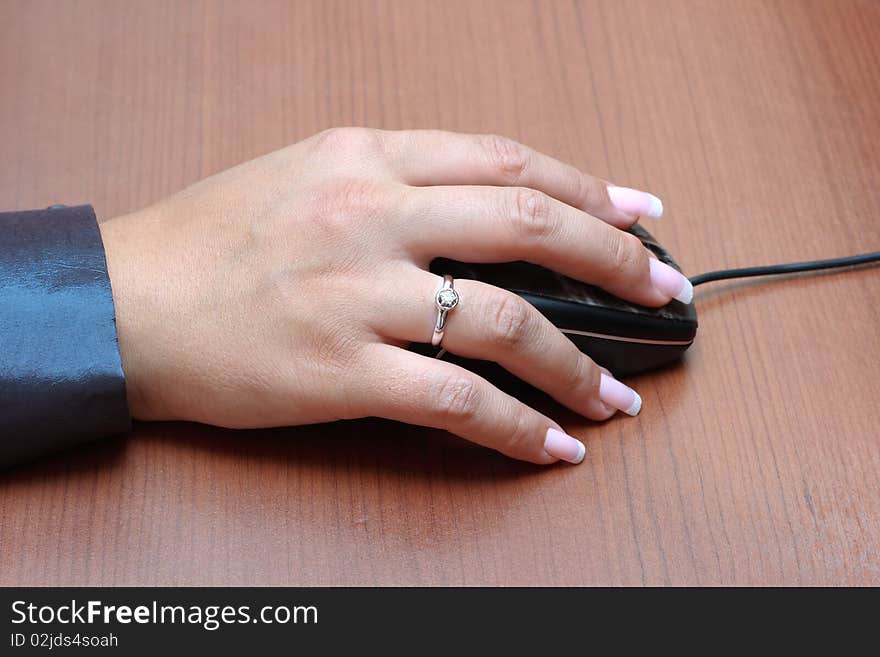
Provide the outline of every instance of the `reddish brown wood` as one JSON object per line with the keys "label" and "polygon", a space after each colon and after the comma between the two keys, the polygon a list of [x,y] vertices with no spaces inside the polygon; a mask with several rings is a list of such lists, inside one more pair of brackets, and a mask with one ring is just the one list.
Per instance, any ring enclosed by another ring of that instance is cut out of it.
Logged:
{"label": "reddish brown wood", "polygon": [[[148,2],[0,0],[0,208],[27,208],[90,201],[103,218],[140,207],[209,174],[337,124],[358,124],[389,128],[428,127],[505,133],[614,181],[656,191],[666,200],[667,216],[649,226],[689,272],[880,249],[880,4],[867,2],[609,0],[605,2]],[[697,292],[701,332],[684,365],[634,380],[645,401],[642,415],[595,426],[553,407],[551,412],[588,443],[589,459],[579,467],[540,468],[518,463],[434,432],[372,420],[306,428],[238,433],[188,425],[139,425],[133,435],[0,474],[0,584],[880,584],[880,269],[779,281],[713,285]]]}

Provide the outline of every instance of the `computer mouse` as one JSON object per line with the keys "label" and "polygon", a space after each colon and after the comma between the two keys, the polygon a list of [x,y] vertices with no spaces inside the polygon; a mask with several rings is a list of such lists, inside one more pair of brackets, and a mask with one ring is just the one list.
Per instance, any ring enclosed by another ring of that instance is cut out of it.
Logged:
{"label": "computer mouse", "polygon": [[[693,303],[685,304],[675,300],[660,308],[649,308],[625,301],[597,287],[572,279],[540,266],[524,262],[493,264],[473,264],[438,258],[431,263],[431,271],[440,275],[449,274],[456,278],[478,280],[514,292],[530,303],[564,333],[583,352],[620,378],[655,369],[677,361],[695,339],[697,328],[696,310]],[[494,364],[461,358],[430,346],[420,345],[415,349],[421,353],[453,361],[495,381],[513,377]],[[662,261],[680,271],[678,265],[664,248],[642,226],[636,225],[628,230]]]}

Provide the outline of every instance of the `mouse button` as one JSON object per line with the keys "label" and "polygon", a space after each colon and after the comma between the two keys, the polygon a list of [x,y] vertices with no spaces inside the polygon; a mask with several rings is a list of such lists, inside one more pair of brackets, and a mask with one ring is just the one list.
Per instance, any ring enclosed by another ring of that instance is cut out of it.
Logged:
{"label": "mouse button", "polygon": [[524,262],[525,266],[517,280],[508,280],[506,288],[522,295],[529,295],[568,302],[582,306],[610,308],[633,314],[645,314],[654,315],[656,309],[646,307],[631,303],[616,296],[597,286]]}
{"label": "mouse button", "polygon": [[632,316],[657,318],[668,321],[696,322],[693,304],[682,304],[676,300],[660,308],[652,308],[631,303],[613,295],[598,287],[570,278],[551,270],[522,261],[490,264],[472,264],[437,257],[431,264],[430,270],[437,275],[450,274],[455,278],[476,280],[505,289],[525,297],[531,297],[569,303],[576,308],[605,308]]}
{"label": "mouse button", "polygon": [[[528,263],[509,263],[524,265],[515,271],[511,268],[507,276],[481,277],[480,280],[501,286],[521,296],[535,297],[569,303],[576,307],[585,308],[604,308],[633,316],[658,317],[673,320],[683,316],[683,305],[678,302],[658,308],[647,307],[624,300],[598,287]],[[510,265],[495,265],[505,271]]]}
{"label": "mouse button", "polygon": [[431,271],[439,275],[449,274],[456,278],[463,278],[475,280],[517,293],[540,294],[554,298],[579,298],[582,294],[575,285],[557,272],[533,264],[520,261],[503,263],[483,264],[462,263],[444,259],[438,259],[431,263]]}
{"label": "mouse button", "polygon": [[565,277],[559,277],[563,279],[560,286],[565,294],[559,295],[547,295],[544,290],[538,289],[535,294],[541,296],[551,296],[585,306],[608,309],[629,315],[651,317],[666,317],[672,320],[680,315],[677,308],[666,306],[655,308],[633,303],[612,294],[598,287]]}

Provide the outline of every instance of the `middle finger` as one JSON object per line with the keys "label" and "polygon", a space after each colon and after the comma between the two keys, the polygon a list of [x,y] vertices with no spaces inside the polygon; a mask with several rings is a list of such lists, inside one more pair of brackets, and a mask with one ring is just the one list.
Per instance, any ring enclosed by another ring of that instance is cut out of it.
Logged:
{"label": "middle finger", "polygon": [[503,262],[523,260],[549,268],[582,281],[597,285],[617,296],[647,306],[662,306],[674,298],[688,304],[693,298],[693,287],[680,272],[651,256],[638,238],[540,192],[529,188],[464,186],[460,187],[435,186],[412,189],[405,199],[401,217],[404,242],[420,264],[426,264],[436,257],[472,262]]}

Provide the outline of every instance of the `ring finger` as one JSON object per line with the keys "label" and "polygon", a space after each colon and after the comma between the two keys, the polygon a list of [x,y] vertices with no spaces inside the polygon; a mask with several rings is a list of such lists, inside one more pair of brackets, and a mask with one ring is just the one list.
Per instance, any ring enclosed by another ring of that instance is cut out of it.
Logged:
{"label": "ring finger", "polygon": [[[478,281],[459,279],[454,284],[462,302],[449,314],[442,342],[443,348],[460,356],[496,362],[513,374],[547,393],[559,402],[591,419],[605,420],[618,409],[635,416],[642,404],[637,393],[604,372],[528,302],[512,293]],[[387,338],[408,342],[429,342],[436,317],[434,298],[439,286],[440,277],[415,267],[406,266],[407,270],[398,280],[408,281],[395,298],[396,313],[381,313],[375,319],[375,329]]]}

